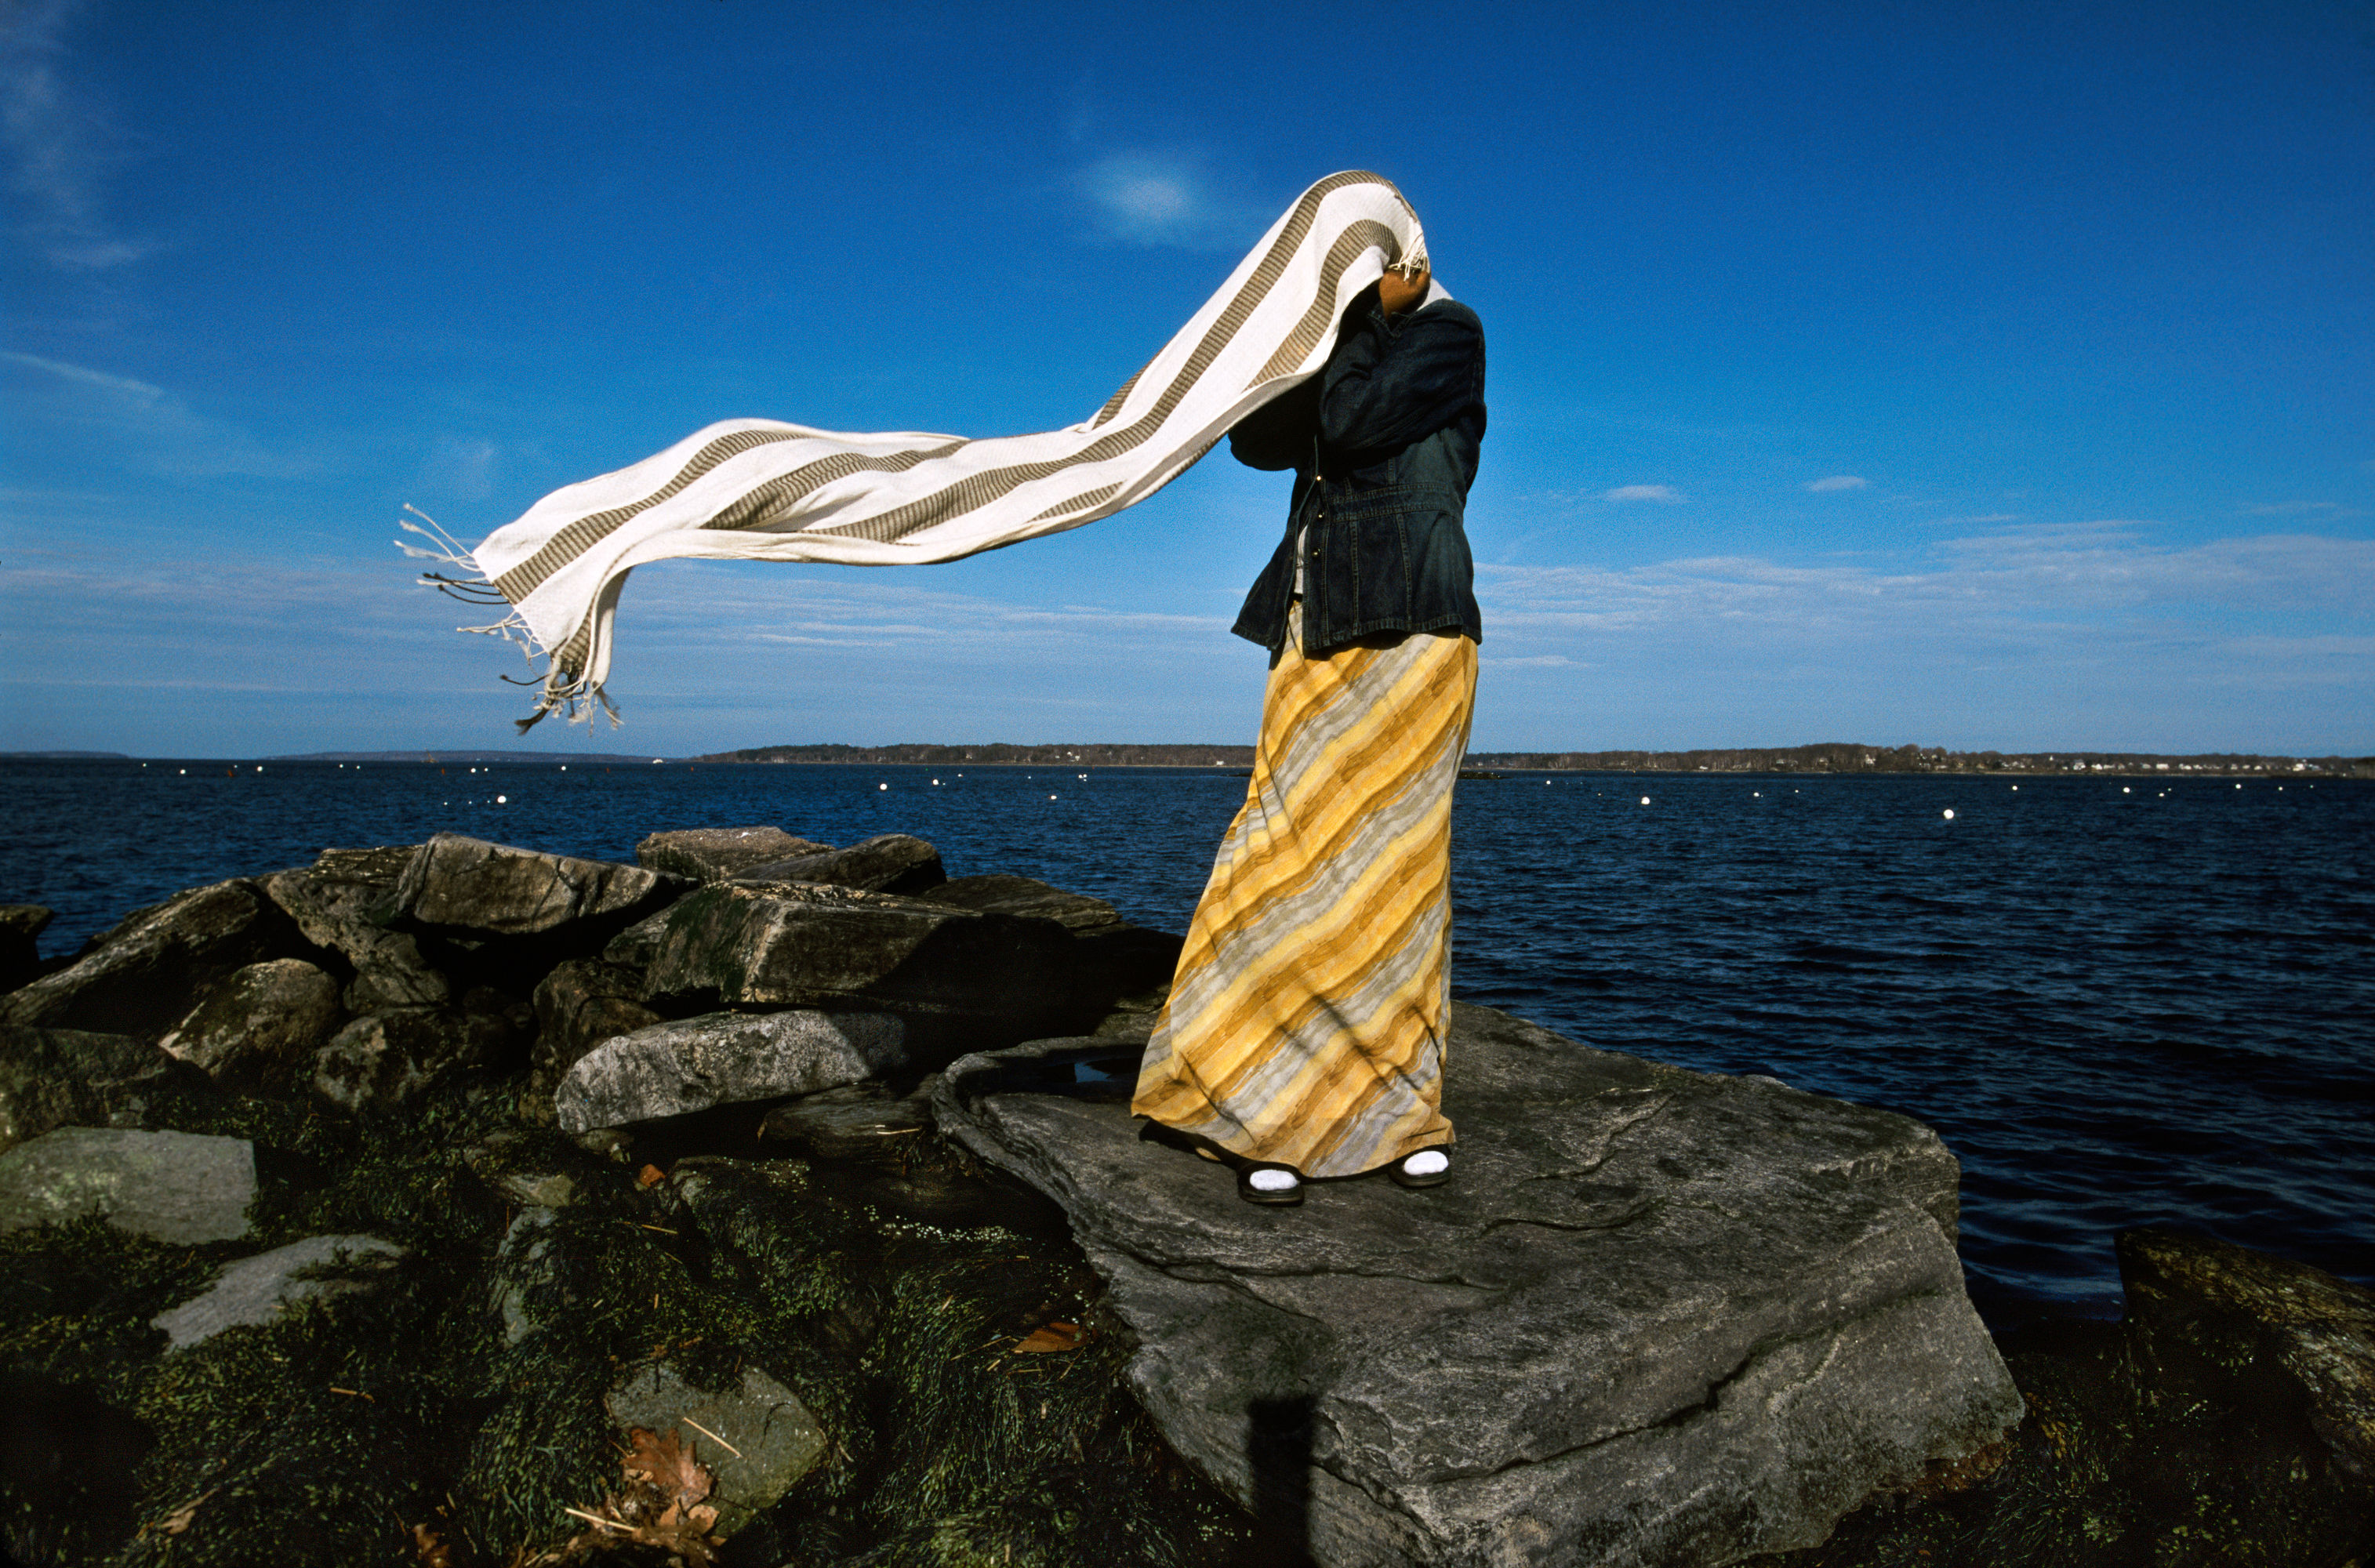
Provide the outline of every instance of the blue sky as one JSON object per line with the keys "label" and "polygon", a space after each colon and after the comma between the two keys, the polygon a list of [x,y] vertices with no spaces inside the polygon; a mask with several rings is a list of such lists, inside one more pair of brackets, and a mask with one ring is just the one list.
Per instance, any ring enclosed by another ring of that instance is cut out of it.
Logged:
{"label": "blue sky", "polygon": [[[832,428],[1009,433],[1081,419],[1185,319],[1305,183],[1348,166],[1394,177],[1424,218],[1441,278],[1487,323],[1492,428],[1469,518],[1486,624],[1478,749],[1777,745],[1837,738],[1974,747],[2375,752],[2375,10],[2365,5],[1674,5],[1503,7],[795,7],[731,0],[446,4],[18,0],[0,71],[8,203],[0,265],[0,746],[210,755],[510,743],[526,666],[411,578],[390,541],[406,501],[474,540],[560,485],[638,460],[715,419],[755,415]],[[1262,655],[1224,631],[1283,521],[1283,482],[1214,456],[1143,506],[1082,530],[943,567],[888,571],[664,563],[628,585],[612,686],[628,727],[533,737],[675,753],[791,740],[1247,740],[1258,718]]]}

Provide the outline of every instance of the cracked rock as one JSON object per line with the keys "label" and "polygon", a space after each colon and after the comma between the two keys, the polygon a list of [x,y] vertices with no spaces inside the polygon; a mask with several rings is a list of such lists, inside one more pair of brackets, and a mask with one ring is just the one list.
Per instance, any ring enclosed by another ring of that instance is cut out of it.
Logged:
{"label": "cracked rock", "polygon": [[577,1061],[561,1079],[552,1097],[560,1127],[573,1133],[689,1113],[725,1103],[817,1092],[876,1076],[904,1062],[904,1030],[899,1019],[882,1014],[796,1010],[763,1014],[721,1013],[648,1026],[606,1042]]}
{"label": "cracked rock", "polygon": [[167,1333],[170,1350],[187,1350],[230,1327],[267,1325],[290,1307],[308,1299],[354,1293],[370,1288],[404,1253],[401,1247],[372,1236],[334,1234],[312,1237],[227,1265],[205,1291],[155,1316],[152,1326]]}
{"label": "cracked rock", "polygon": [[172,1055],[201,1069],[219,1084],[234,1087],[250,1085],[284,1074],[313,1055],[325,1043],[340,1019],[339,986],[325,972],[299,959],[280,959],[242,967],[219,984],[160,1045]]}
{"label": "cracked rock", "polygon": [[576,941],[597,949],[614,934],[658,908],[684,889],[682,880],[646,868],[553,855],[447,833],[435,836],[415,853],[395,891],[397,914],[404,921],[428,929],[476,937],[544,937]]}
{"label": "cracked rock", "polygon": [[1986,1445],[2022,1415],[2018,1394],[1966,1295],[1954,1240],[1959,1168],[1934,1133],[1908,1118],[1793,1091],[1601,1053],[1488,1008],[1455,1005],[1445,1104],[1459,1134],[1450,1184],[1412,1193],[1377,1177],[1314,1184],[1298,1208],[1240,1202],[1228,1170],[1142,1138],[1126,1105],[1137,1044],[1107,1038],[1043,1042],[954,1063],[933,1096],[940,1130],[1058,1201],[1140,1346],[1128,1369],[1132,1385],[1176,1449],[1252,1507],[1306,1509],[1313,1560],[1337,1565],[1588,1563],[1613,1568],[1700,1568],[1817,1544],[1865,1496]]}
{"label": "cracked rock", "polygon": [[37,979],[0,1001],[0,1022],[158,1037],[177,1024],[216,983],[247,964],[286,953],[301,943],[291,923],[252,880],[237,878],[180,893],[160,904],[135,912],[111,930],[94,938],[73,965]]}
{"label": "cracked rock", "polygon": [[774,882],[810,883],[897,894],[916,894],[942,885],[948,880],[939,853],[931,843],[909,834],[883,834],[843,849],[826,849],[752,865],[735,874],[734,880],[755,883]]}
{"label": "cracked rock", "polygon": [[821,1428],[795,1393],[755,1367],[746,1368],[734,1385],[714,1392],[695,1388],[669,1363],[660,1362],[634,1370],[608,1394],[607,1408],[618,1425],[666,1433],[674,1430],[714,1477],[715,1489],[708,1501],[719,1510],[715,1533],[727,1537],[777,1501],[823,1456],[828,1443]]}
{"label": "cracked rock", "polygon": [[774,826],[681,830],[652,833],[636,845],[636,859],[645,868],[704,883],[722,880],[761,865],[832,852],[833,845],[798,838]]}

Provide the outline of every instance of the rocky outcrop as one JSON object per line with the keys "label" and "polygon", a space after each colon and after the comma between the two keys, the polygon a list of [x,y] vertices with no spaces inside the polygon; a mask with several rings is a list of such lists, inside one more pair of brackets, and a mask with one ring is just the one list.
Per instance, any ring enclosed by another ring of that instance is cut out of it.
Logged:
{"label": "rocky outcrop", "polygon": [[266,891],[314,948],[343,960],[349,970],[342,997],[347,1012],[363,1014],[397,1007],[442,1005],[451,999],[452,988],[444,974],[429,961],[412,934],[386,929],[382,923],[395,914],[396,884],[419,846],[326,850],[311,867],[276,873],[262,881]]}
{"label": "rocky outcrop", "polygon": [[53,918],[53,911],[39,905],[0,905],[0,994],[13,990],[38,977],[41,968],[37,940]]}
{"label": "rocky outcrop", "polygon": [[554,1092],[553,1103],[561,1128],[571,1133],[700,1111],[719,1104],[809,1093],[877,1077],[904,1063],[904,1032],[900,1020],[887,1014],[791,1010],[762,1014],[723,1013],[647,1026],[598,1045],[570,1067]]}
{"label": "rocky outcrop", "polygon": [[414,926],[472,937],[549,937],[592,949],[682,891],[686,882],[650,869],[526,850],[455,834],[439,834],[415,852],[396,889],[395,918]]}
{"label": "rocky outcrop", "polygon": [[926,841],[906,834],[886,834],[841,849],[831,849],[753,865],[737,874],[733,879],[749,883],[789,882],[810,883],[897,894],[915,894],[941,885],[948,879],[937,849]]}
{"label": "rocky outcrop", "polygon": [[371,1288],[403,1254],[402,1248],[369,1235],[323,1235],[307,1238],[228,1265],[205,1291],[156,1315],[151,1325],[166,1333],[171,1350],[190,1349],[230,1328],[266,1325],[301,1302],[353,1293]]}
{"label": "rocky outcrop", "polygon": [[747,885],[737,882],[702,888],[669,909],[644,984],[644,1000],[657,1007],[815,1008],[963,1019],[1018,1039],[1060,1015],[1067,1000],[1071,937],[1055,923],[978,913],[916,899],[798,883]]}
{"label": "rocky outcrop", "polygon": [[440,1083],[462,1072],[481,1067],[502,1055],[516,1036],[503,1019],[453,1008],[403,1008],[361,1017],[346,1025],[316,1054],[313,1090],[327,1104],[352,1115],[384,1114],[402,1109]]}
{"label": "rocky outcrop", "polygon": [[2209,1238],[2158,1229],[2138,1229],[2121,1232],[2116,1245],[2126,1298],[2128,1332],[2148,1377],[2168,1386],[2207,1383],[2232,1403],[2266,1404],[2273,1397],[2297,1406],[2340,1468],[2364,1488],[2375,1488],[2375,1293],[2316,1268]]}
{"label": "rocky outcrop", "polygon": [[278,959],[241,968],[217,985],[160,1043],[164,1050],[225,1085],[248,1085],[288,1073],[320,1050],[341,1018],[340,987],[325,971],[300,959]]}
{"label": "rocky outcrop", "polygon": [[762,1139],[781,1141],[826,1160],[872,1163],[898,1163],[904,1140],[919,1135],[933,1125],[928,1087],[901,1098],[879,1081],[848,1085],[804,1096],[775,1108],[763,1118],[758,1133]]}
{"label": "rocky outcrop", "polygon": [[1070,892],[1036,879],[1013,874],[993,873],[953,878],[916,896],[927,901],[985,913],[1051,920],[1077,935],[1116,928],[1127,923],[1114,905],[1104,900]]}
{"label": "rocky outcrop", "polygon": [[573,1066],[601,1043],[663,1020],[660,1015],[639,1001],[643,980],[642,968],[597,960],[572,960],[561,962],[538,984],[533,996],[538,1031],[530,1059],[530,1092],[549,1095]]}
{"label": "rocky outcrop", "polygon": [[176,1132],[64,1127],[0,1153],[0,1232],[96,1215],[120,1230],[168,1243],[185,1244],[237,1239],[248,1233],[247,1209],[257,1191],[254,1149],[246,1139]]}
{"label": "rocky outcrop", "polygon": [[622,1428],[673,1433],[715,1476],[715,1489],[706,1500],[719,1511],[714,1533],[729,1537],[778,1500],[824,1456],[828,1443],[823,1430],[795,1393],[755,1367],[746,1368],[733,1385],[713,1392],[696,1388],[669,1363],[662,1362],[634,1370],[609,1393],[606,1405],[614,1421]]}
{"label": "rocky outcrop", "polygon": [[988,874],[955,879],[916,896],[924,900],[987,914],[1048,920],[1064,926],[1074,937],[1067,991],[1084,1003],[1084,1015],[1111,1015],[1118,1025],[1146,1027],[1176,972],[1184,940],[1179,937],[1134,925],[1106,901],[1067,891],[1033,878],[1009,874]]}
{"label": "rocky outcrop", "polygon": [[652,833],[635,846],[638,864],[652,870],[703,883],[726,879],[759,866],[827,853],[834,846],[798,838],[773,826],[683,830]]}
{"label": "rocky outcrop", "polygon": [[[1751,1079],[1707,1076],[1599,1052],[1484,1008],[1456,1007],[1445,1107],[1460,1131],[1451,1185],[1412,1193],[1375,1178],[1316,1185],[1302,1208],[1274,1210],[1241,1203],[1226,1170],[1143,1139],[1123,1103],[1134,1061],[1110,1040],[1046,1042],[955,1063],[934,1097],[942,1130],[1059,1202],[1140,1344],[1130,1380],[1173,1444],[1258,1513],[1295,1521],[1320,1564],[1563,1562],[1684,1568],[1819,1542],[1864,1496],[1989,1444],[2021,1416],[2020,1399],[1965,1294],[1954,1244],[1958,1167],[1934,1134],[1908,1119]],[[1109,1065],[1082,1084],[1078,1061]]]}
{"label": "rocky outcrop", "polygon": [[121,1115],[137,1120],[149,1095],[188,1071],[155,1044],[131,1036],[0,1025],[0,1151],[66,1125],[106,1126]]}
{"label": "rocky outcrop", "polygon": [[183,892],[161,904],[136,912],[92,941],[78,961],[0,999],[0,1023],[129,1034],[155,1040],[176,1025],[218,982],[247,964],[289,953],[300,942],[292,925],[252,880],[238,878]]}

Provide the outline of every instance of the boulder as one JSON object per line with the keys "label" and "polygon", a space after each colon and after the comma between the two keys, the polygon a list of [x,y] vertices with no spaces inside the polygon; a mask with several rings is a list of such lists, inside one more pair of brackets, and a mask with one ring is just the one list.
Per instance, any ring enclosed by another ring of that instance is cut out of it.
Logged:
{"label": "boulder", "polygon": [[548,1094],[584,1055],[606,1041],[663,1020],[638,999],[644,974],[639,968],[596,960],[569,960],[559,964],[537,987],[533,997],[538,1032],[530,1057],[530,1091]]}
{"label": "boulder", "polygon": [[325,1235],[307,1238],[228,1265],[205,1291],[155,1316],[150,1322],[168,1336],[170,1350],[187,1350],[229,1328],[266,1325],[301,1301],[348,1294],[369,1289],[404,1253],[404,1249],[369,1235]]}
{"label": "boulder", "polygon": [[914,899],[804,884],[747,885],[735,881],[702,889],[670,909],[644,987],[645,1000],[658,1006],[799,1007],[892,1011],[913,1017],[950,1016],[1026,1035],[1062,1011],[1070,968],[1070,936],[1053,922],[982,914]]}
{"label": "boulder", "polygon": [[381,922],[394,915],[396,882],[417,850],[416,846],[357,850],[326,850],[310,868],[276,873],[262,881],[266,893],[315,948],[343,959],[354,971],[341,998],[347,1012],[363,1014],[397,1007],[443,1005],[452,996],[448,979],[424,957],[414,935],[386,929]]}
{"label": "boulder", "polygon": [[704,883],[722,880],[757,866],[831,852],[831,845],[794,837],[776,827],[755,827],[682,830],[653,833],[636,844],[636,861],[648,869]]}
{"label": "boulder", "polygon": [[0,905],[0,992],[12,991],[37,977],[41,968],[37,939],[53,917],[53,911],[39,905]]}
{"label": "boulder", "polygon": [[161,904],[138,911],[91,942],[77,961],[0,999],[0,1022],[35,1027],[77,1029],[157,1038],[180,1022],[216,983],[247,964],[289,953],[301,944],[292,925],[252,880],[234,879],[179,893]]}
{"label": "boulder", "polygon": [[870,1078],[904,1063],[904,1029],[899,1019],[885,1014],[798,1010],[763,1014],[720,1013],[678,1021],[654,1024],[604,1043],[572,1066],[553,1093],[560,1127],[571,1133],[694,1112],[725,1103],[809,1093]]}
{"label": "boulder", "polygon": [[349,1115],[382,1114],[397,1111],[456,1074],[486,1066],[499,1057],[516,1036],[502,1018],[450,1008],[403,1008],[353,1020],[316,1053],[313,1086],[316,1095]]}
{"label": "boulder", "polygon": [[105,1126],[120,1115],[137,1118],[148,1094],[188,1072],[157,1045],[135,1037],[65,1030],[42,1030],[0,1025],[0,1151],[64,1126]]}
{"label": "boulder", "polygon": [[915,897],[988,914],[1051,920],[1071,931],[1075,938],[1068,991],[1091,1016],[1121,1009],[1131,1016],[1159,1008],[1177,966],[1183,937],[1131,925],[1106,901],[1064,890],[1030,878],[1008,874],[990,874],[954,879]]}
{"label": "boulder", "polygon": [[2375,1293],[2306,1265],[2211,1239],[2161,1229],[2135,1229],[2118,1234],[2117,1250],[2127,1305],[2127,1324],[2140,1366],[2171,1387],[2204,1386],[2246,1409],[2266,1405],[2265,1384],[2281,1385],[2330,1450],[2337,1466],[2361,1487],[2375,1484]]}
{"label": "boulder", "polygon": [[536,852],[455,834],[439,834],[417,850],[396,890],[396,917],[416,926],[465,937],[545,937],[597,949],[619,931],[668,902],[688,886],[683,880],[642,867]]}
{"label": "boulder", "polygon": [[1137,1340],[1130,1382],[1175,1448],[1260,1515],[1306,1530],[1312,1560],[1327,1565],[1552,1562],[1692,1568],[1818,1544],[1868,1494],[1990,1444],[2023,1413],[2020,1398],[1966,1295],[1955,1246],[1958,1165],[1933,1132],[1908,1119],[1756,1080],[1694,1073],[1594,1050],[1490,1009],[1455,1006],[1445,1105],[1459,1134],[1450,1184],[1412,1193],[1378,1178],[1314,1184],[1301,1208],[1258,1208],[1237,1198],[1229,1171],[1141,1137],[1126,1106],[1135,1052],[1109,1039],[1043,1043],[955,1063],[933,1098],[941,1130],[1057,1200]]}
{"label": "boulder", "polygon": [[714,1534],[729,1536],[779,1500],[823,1457],[829,1443],[816,1420],[792,1391],[753,1366],[744,1368],[737,1384],[713,1393],[695,1388],[668,1362],[636,1368],[609,1392],[607,1409],[620,1427],[677,1434],[679,1442],[714,1478],[714,1488],[706,1501],[719,1510]]}
{"label": "boulder", "polygon": [[217,985],[161,1043],[162,1048],[225,1086],[249,1086],[288,1072],[313,1055],[328,1039],[340,1017],[339,986],[324,970],[298,959],[278,959],[243,967]]}
{"label": "boulder", "polygon": [[916,895],[923,900],[981,912],[1052,920],[1078,935],[1117,927],[1126,924],[1116,907],[1105,901],[1060,890],[1047,883],[1018,875],[996,873],[952,879]]}
{"label": "boulder", "polygon": [[845,848],[774,860],[752,866],[738,874],[731,879],[748,883],[790,882],[811,883],[897,894],[917,893],[943,884],[947,879],[937,848],[925,841],[906,834],[886,834]]}
{"label": "boulder", "polygon": [[640,974],[649,968],[666,937],[669,911],[664,909],[631,925],[610,940],[602,950],[601,957],[604,961],[632,969]]}
{"label": "boulder", "polygon": [[12,1231],[97,1214],[119,1230],[181,1245],[237,1239],[248,1232],[246,1211],[258,1189],[253,1148],[246,1139],[176,1132],[62,1127],[0,1153],[0,1231]]}
{"label": "boulder", "polygon": [[933,1126],[928,1089],[902,1099],[880,1082],[865,1082],[812,1093],[773,1109],[762,1120],[758,1133],[762,1139],[789,1142],[826,1160],[894,1163],[914,1137]]}

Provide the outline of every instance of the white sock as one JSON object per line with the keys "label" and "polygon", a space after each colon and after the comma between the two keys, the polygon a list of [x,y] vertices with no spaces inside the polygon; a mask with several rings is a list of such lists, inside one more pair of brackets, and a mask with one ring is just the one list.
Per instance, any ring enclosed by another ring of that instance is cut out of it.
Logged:
{"label": "white sock", "polygon": [[1299,1185],[1299,1178],[1294,1171],[1276,1168],[1267,1168],[1252,1171],[1248,1176],[1248,1185],[1258,1191],[1275,1192],[1290,1190]]}
{"label": "white sock", "polygon": [[1405,1174],[1415,1176],[1422,1176],[1438,1173],[1447,1169],[1448,1157],[1438,1149],[1426,1149],[1406,1157],[1400,1166]]}

